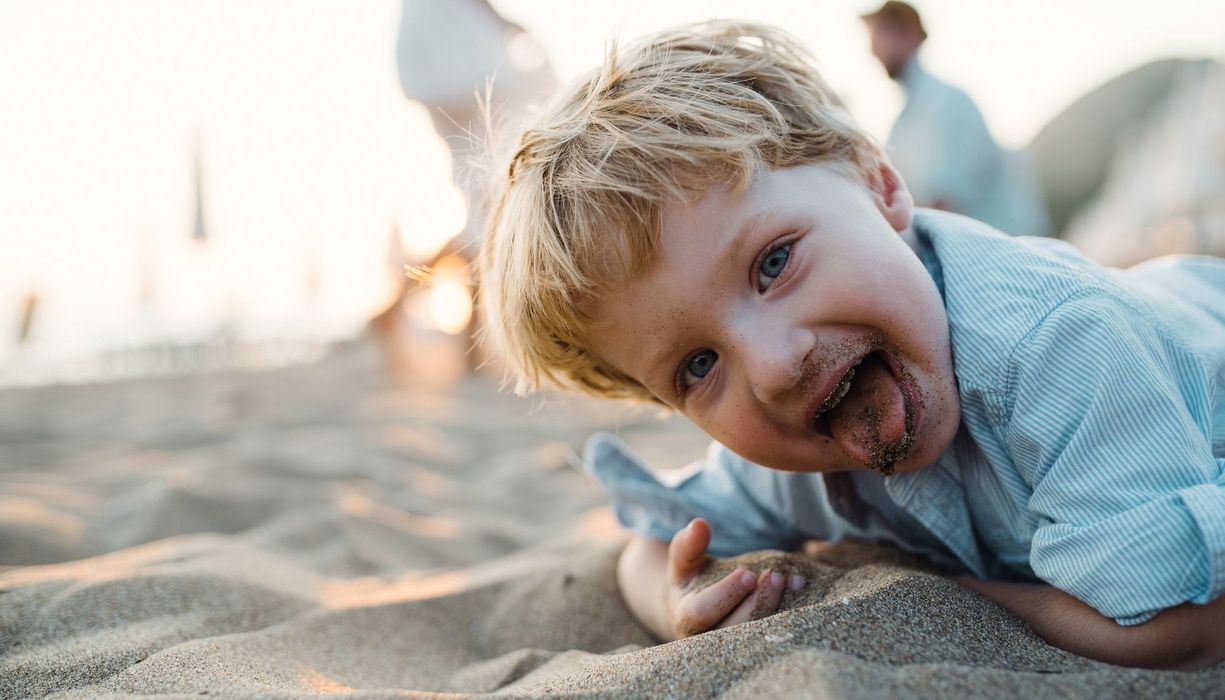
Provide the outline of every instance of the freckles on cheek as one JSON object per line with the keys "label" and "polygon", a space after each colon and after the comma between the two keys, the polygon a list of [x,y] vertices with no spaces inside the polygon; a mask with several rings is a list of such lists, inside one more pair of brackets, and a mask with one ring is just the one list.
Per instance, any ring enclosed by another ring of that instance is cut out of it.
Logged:
{"label": "freckles on cheek", "polygon": [[699,425],[716,440],[734,451],[750,458],[757,456],[768,454],[771,446],[778,440],[772,428],[754,413],[742,412],[726,414],[716,425],[710,426]]}

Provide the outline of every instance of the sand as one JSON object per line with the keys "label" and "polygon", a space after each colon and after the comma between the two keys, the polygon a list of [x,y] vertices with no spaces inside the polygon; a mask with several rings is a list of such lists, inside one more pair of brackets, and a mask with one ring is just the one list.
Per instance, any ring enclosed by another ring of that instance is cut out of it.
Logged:
{"label": "sand", "polygon": [[802,571],[812,582],[806,591],[785,596],[782,614],[661,646],[630,618],[615,588],[613,570],[622,539],[598,488],[572,468],[576,448],[593,429],[612,427],[651,459],[677,463],[700,450],[704,441],[685,425],[589,402],[551,402],[535,412],[479,377],[454,386],[389,386],[369,349],[358,343],[316,365],[251,375],[232,374],[0,392],[0,697],[91,697],[138,694],[292,697],[339,694],[367,697],[433,697],[482,692],[521,696],[649,697],[982,697],[1225,696],[1225,667],[1192,673],[1122,669],[1074,657],[1045,644],[1003,610],[887,548],[853,543],[797,554],[759,553],[737,563]]}

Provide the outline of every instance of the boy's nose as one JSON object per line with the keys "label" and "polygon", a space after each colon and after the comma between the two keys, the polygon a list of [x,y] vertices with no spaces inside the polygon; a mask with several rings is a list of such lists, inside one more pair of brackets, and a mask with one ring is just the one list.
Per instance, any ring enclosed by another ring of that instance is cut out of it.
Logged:
{"label": "boy's nose", "polygon": [[787,331],[771,333],[759,331],[744,338],[744,362],[749,384],[755,397],[763,403],[773,402],[793,388],[802,377],[804,357],[812,348],[811,335],[799,329],[788,329]]}

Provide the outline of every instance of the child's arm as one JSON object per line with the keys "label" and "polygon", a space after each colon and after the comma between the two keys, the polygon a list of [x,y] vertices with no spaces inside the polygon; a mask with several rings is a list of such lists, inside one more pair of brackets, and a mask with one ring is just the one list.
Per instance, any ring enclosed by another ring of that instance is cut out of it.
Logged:
{"label": "child's arm", "polygon": [[783,591],[784,575],[766,570],[759,576],[741,567],[716,583],[702,589],[695,588],[696,578],[711,561],[705,552],[711,537],[709,525],[703,519],[696,519],[673,537],[671,544],[636,536],[623,551],[618,564],[618,581],[627,605],[639,620],[661,640],[670,641],[714,629],[747,622],[762,613],[771,614],[776,611]]}
{"label": "child's arm", "polygon": [[1144,623],[1132,626],[1122,626],[1066,592],[1046,584],[1025,584],[960,577],[958,582],[998,603],[1023,620],[1039,635],[1055,646],[1079,655],[1119,665],[1155,668],[1200,668],[1225,660],[1225,596],[1203,605],[1184,604],[1166,610]]}

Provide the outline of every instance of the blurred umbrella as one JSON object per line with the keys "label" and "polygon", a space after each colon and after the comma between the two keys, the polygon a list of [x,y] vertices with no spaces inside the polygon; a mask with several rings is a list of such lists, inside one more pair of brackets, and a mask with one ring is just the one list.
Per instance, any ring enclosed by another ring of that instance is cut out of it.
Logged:
{"label": "blurred umbrella", "polygon": [[203,181],[202,157],[200,146],[200,139],[197,133],[193,139],[193,155],[194,217],[192,233],[192,240],[202,243],[207,241],[208,235],[205,212]]}
{"label": "blurred umbrella", "polygon": [[25,344],[29,340],[31,333],[40,298],[36,290],[31,290],[24,298],[21,303],[21,309],[17,335],[17,344],[20,346]]}

